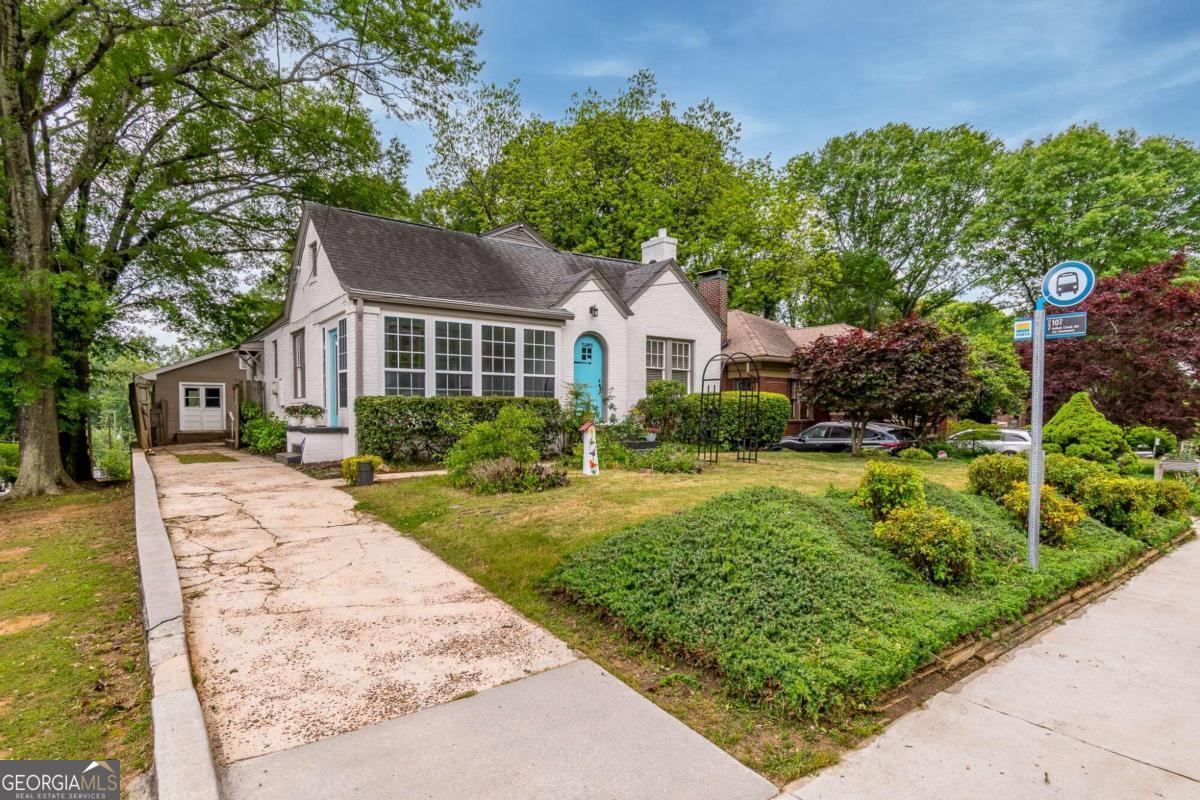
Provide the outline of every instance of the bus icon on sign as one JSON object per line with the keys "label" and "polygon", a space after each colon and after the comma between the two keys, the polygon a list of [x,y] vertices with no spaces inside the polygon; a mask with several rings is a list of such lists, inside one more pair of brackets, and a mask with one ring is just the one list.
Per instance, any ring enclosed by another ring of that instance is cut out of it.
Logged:
{"label": "bus icon on sign", "polygon": [[1076,294],[1079,290],[1079,272],[1072,270],[1060,273],[1056,278],[1056,283],[1055,288],[1057,293],[1061,295],[1071,295]]}

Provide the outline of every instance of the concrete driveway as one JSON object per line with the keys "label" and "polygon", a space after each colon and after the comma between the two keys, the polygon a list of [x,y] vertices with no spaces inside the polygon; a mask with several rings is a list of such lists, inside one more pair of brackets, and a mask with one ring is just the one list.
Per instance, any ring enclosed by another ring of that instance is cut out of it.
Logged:
{"label": "concrete driveway", "polygon": [[[161,451],[150,459],[183,586],[186,626],[199,693],[227,797],[236,798],[346,797],[541,800],[569,798],[717,800],[767,800],[777,788],[590,661],[579,659],[569,648],[410,539],[353,509],[347,493],[268,459],[206,446]],[[175,452],[219,453],[233,461],[181,464]]]}
{"label": "concrete driveway", "polygon": [[1200,542],[1192,541],[1155,563],[1106,598],[929,701],[925,708],[900,719],[872,742],[816,776],[788,787],[789,795],[800,800],[965,797],[1002,800],[1047,797],[1125,800],[1134,797],[1200,799]]}
{"label": "concrete driveway", "polygon": [[[570,662],[576,658],[566,646],[409,538],[352,511],[353,499],[343,491],[265,458],[214,448],[193,447],[159,452],[150,461],[158,484],[161,511],[176,555],[185,600],[188,636],[201,698],[219,762],[227,763],[284,749],[356,729]],[[234,458],[234,462],[183,464],[173,452],[214,452]]]}

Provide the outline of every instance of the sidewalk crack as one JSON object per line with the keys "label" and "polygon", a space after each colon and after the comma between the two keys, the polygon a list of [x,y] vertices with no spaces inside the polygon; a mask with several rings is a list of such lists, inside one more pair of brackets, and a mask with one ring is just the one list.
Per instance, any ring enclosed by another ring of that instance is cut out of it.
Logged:
{"label": "sidewalk crack", "polygon": [[1073,735],[1067,732],[1056,729],[1044,724],[1028,719],[1016,714],[992,707],[984,703],[961,695],[957,695],[960,699],[984,709],[1025,723],[1064,737],[1085,745],[1143,765],[1161,771],[1180,777],[1193,783],[1200,784],[1200,779],[1188,775],[1157,764],[1152,763]]}

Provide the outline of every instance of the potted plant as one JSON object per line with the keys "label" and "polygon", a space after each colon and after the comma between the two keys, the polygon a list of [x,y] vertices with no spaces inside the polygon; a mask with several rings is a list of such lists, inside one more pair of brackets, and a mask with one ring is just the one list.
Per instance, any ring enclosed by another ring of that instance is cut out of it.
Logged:
{"label": "potted plant", "polygon": [[657,436],[660,431],[659,427],[652,425],[648,425],[644,427],[646,441],[652,442],[656,441]]}
{"label": "potted plant", "polygon": [[311,419],[311,426],[317,426],[320,422],[324,412],[323,408],[307,403],[290,405],[283,408],[284,414],[297,425],[302,426],[307,425]]}

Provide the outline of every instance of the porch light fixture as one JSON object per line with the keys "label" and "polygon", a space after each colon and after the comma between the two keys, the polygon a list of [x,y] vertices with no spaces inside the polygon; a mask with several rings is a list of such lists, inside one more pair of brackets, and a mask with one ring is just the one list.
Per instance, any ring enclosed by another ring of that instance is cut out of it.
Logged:
{"label": "porch light fixture", "polygon": [[599,310],[597,305],[592,305],[589,309],[590,317],[598,317]]}

